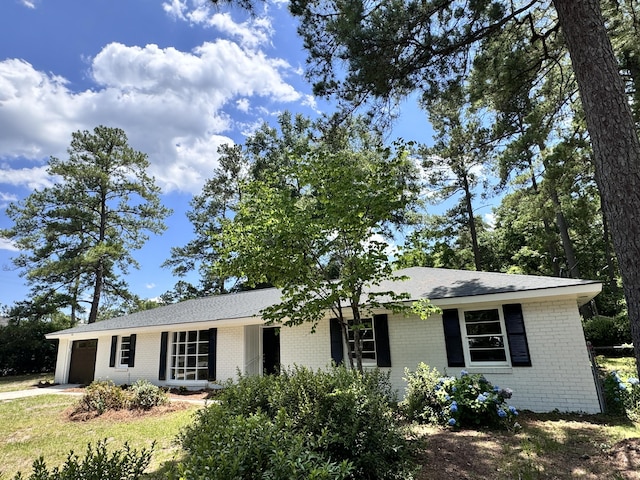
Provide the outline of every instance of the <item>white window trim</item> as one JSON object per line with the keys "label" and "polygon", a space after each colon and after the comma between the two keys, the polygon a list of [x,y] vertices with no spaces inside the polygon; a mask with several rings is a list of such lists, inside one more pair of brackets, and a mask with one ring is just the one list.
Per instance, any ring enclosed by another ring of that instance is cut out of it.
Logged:
{"label": "white window trim", "polygon": [[[120,336],[118,343],[118,365],[117,365],[119,369],[129,369],[129,364],[128,364],[131,353],[131,336]],[[127,351],[128,355],[127,362],[123,364],[123,346],[125,338],[129,338]]]}
{"label": "white window trim", "polygon": [[[183,332],[187,334],[191,331],[199,332],[203,329],[198,330],[179,330],[170,332],[169,337],[167,357],[167,385],[186,386],[201,386],[209,384],[208,378],[198,380],[197,378],[193,379],[182,379],[172,378],[175,368],[173,365],[173,358],[179,356],[180,354],[175,355],[173,354],[175,342],[175,335],[178,335]],[[195,355],[196,357],[196,378],[197,376],[197,372],[199,368],[197,364],[197,357],[206,354],[201,354],[198,347]],[[200,339],[198,332],[198,337],[197,344],[203,343]],[[190,367],[184,366],[185,371]],[[191,342],[186,341],[185,346]],[[185,356],[189,354],[181,354]],[[207,366],[207,373],[208,371],[208,364]]]}
{"label": "white window trim", "polygon": [[[374,357],[373,359],[369,358],[362,358],[362,363],[363,367],[377,367],[377,348],[378,348],[376,335],[375,328],[375,324],[373,316],[369,317],[365,317],[361,318],[361,322],[370,321],[371,323],[371,330],[373,334],[373,341],[374,347],[373,351]],[[350,340],[347,345],[347,355],[351,355],[351,346],[352,342]],[[348,323],[354,320],[351,318],[346,320]],[[348,327],[348,331],[352,331],[350,327]]]}
{"label": "white window trim", "polygon": [[[476,306],[472,308],[459,309],[459,319],[462,336],[463,349],[465,358],[465,364],[471,368],[488,367],[488,368],[497,367],[511,367],[511,359],[504,317],[501,305],[496,306]],[[469,346],[469,339],[467,332],[465,317],[465,312],[474,312],[481,311],[484,310],[497,310],[499,316],[501,332],[503,339],[506,361],[488,361],[484,362],[480,361],[472,361]]]}

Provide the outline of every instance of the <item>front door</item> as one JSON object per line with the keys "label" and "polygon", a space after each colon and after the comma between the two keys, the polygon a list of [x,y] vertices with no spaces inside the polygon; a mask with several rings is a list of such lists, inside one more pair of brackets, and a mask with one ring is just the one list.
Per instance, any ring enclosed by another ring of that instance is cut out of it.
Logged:
{"label": "front door", "polygon": [[263,371],[265,375],[272,374],[278,374],[280,369],[280,328],[276,327],[263,329]]}
{"label": "front door", "polygon": [[88,385],[94,380],[94,376],[96,360],[97,347],[98,339],[92,339],[90,340],[84,340],[74,341],[72,345],[72,350],[68,381],[70,383]]}

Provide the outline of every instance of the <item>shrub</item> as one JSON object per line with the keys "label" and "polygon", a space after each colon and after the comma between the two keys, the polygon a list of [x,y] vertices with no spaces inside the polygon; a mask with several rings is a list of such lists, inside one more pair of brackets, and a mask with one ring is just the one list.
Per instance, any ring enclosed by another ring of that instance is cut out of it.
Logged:
{"label": "shrub", "polygon": [[605,376],[603,383],[606,407],[607,413],[615,415],[624,415],[635,421],[640,420],[640,381],[635,377],[630,376],[623,379],[617,371],[613,371]]}
{"label": "shrub", "polygon": [[100,415],[109,410],[119,410],[129,408],[131,397],[130,393],[115,385],[110,379],[106,381],[95,381],[86,387],[84,395],[76,406],[75,412],[96,412]]}
{"label": "shrub", "polygon": [[407,372],[408,388],[408,397],[402,405],[410,418],[416,420],[423,418],[428,422],[444,424],[457,427],[466,428],[491,427],[513,429],[519,425],[514,421],[518,414],[517,410],[505,402],[512,396],[511,390],[492,385],[484,376],[477,374],[470,375],[466,371],[462,371],[459,378],[440,376],[436,379],[439,374],[436,369],[430,370],[428,366],[421,364],[415,373]]}
{"label": "shrub", "polygon": [[582,322],[586,340],[591,342],[594,347],[609,347],[622,344],[631,343],[631,334],[629,320],[627,314],[622,314],[615,317],[595,316]]}
{"label": "shrub", "polygon": [[153,449],[132,450],[126,442],[122,450],[116,450],[109,454],[106,445],[106,440],[97,442],[95,449],[89,443],[85,458],[81,460],[72,451],[68,456],[62,468],[54,467],[50,472],[42,456],[32,464],[32,474],[28,477],[24,477],[19,472],[13,480],[133,480],[141,478],[151,459]]}
{"label": "shrub", "polygon": [[408,368],[405,368],[405,375],[404,379],[407,383],[405,398],[400,405],[405,416],[412,421],[417,421],[421,423],[440,423],[444,417],[444,406],[437,392],[437,387],[441,385],[440,380],[442,376],[435,368],[431,369],[427,364],[420,363],[415,372],[411,372]]}
{"label": "shrub", "polygon": [[205,478],[213,480],[225,480],[234,478],[251,479],[347,479],[353,468],[348,462],[334,463],[326,454],[313,451],[308,448],[306,434],[296,432],[283,410],[274,419],[263,413],[257,413],[246,415],[230,415],[221,405],[212,405],[208,409],[199,411],[195,424],[187,428],[183,435],[183,446],[188,453],[187,459],[177,466],[181,479],[194,479]]}
{"label": "shrub", "polygon": [[[289,442],[301,461],[311,461],[316,469],[315,459],[327,463],[329,470],[336,472],[351,472],[348,478],[375,479],[412,478],[409,447],[392,406],[396,403],[387,376],[377,371],[361,374],[342,367],[335,367],[328,371],[314,371],[300,366],[289,370],[283,370],[280,376],[241,377],[236,385],[228,384],[219,397],[220,405],[207,408],[199,415],[196,426],[187,430],[182,438],[183,445],[188,452],[194,451],[193,443],[206,441],[220,425],[227,423],[238,428],[237,436],[242,439],[253,434],[266,435],[265,443],[271,441],[271,426],[253,433],[255,417],[278,429],[285,429],[289,436],[278,439],[284,443]],[[254,467],[251,460],[236,455],[246,471]],[[342,477],[308,477],[302,476],[265,476],[259,478],[346,478]],[[205,455],[208,447],[211,455],[218,455],[215,451],[219,446],[208,445],[200,454]],[[191,471],[196,477],[205,471]]]}
{"label": "shrub", "polygon": [[167,393],[159,387],[150,383],[146,380],[138,380],[128,389],[131,393],[129,408],[137,408],[147,410],[153,407],[167,404],[169,400]]}

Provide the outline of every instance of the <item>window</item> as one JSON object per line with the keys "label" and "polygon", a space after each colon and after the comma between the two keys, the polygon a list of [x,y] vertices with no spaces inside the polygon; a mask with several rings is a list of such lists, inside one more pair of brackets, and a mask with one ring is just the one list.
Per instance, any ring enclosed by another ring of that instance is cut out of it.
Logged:
{"label": "window", "polygon": [[170,379],[181,381],[207,380],[209,375],[208,363],[209,347],[209,330],[201,330],[199,331],[192,331],[174,332],[172,335],[172,343],[170,357]]}
{"label": "window", "polygon": [[[122,336],[120,337],[116,335],[112,336],[109,361],[109,367],[115,367],[119,368],[126,367],[134,367],[136,346],[136,334],[132,334],[128,336]],[[118,361],[116,366],[116,360]]]}
{"label": "window", "polygon": [[[374,323],[372,318],[361,319],[361,324],[359,329],[362,346],[362,356],[363,362],[371,361],[372,363],[376,363],[376,340],[375,336]],[[355,335],[353,327],[353,320],[349,320],[349,329],[348,333],[349,339],[349,346],[351,354],[355,355]]]}
{"label": "window", "polygon": [[131,336],[125,336],[121,337],[120,348],[120,363],[119,361],[121,367],[125,367],[129,366],[130,361],[131,345]]}
{"label": "window", "polygon": [[499,310],[497,309],[488,309],[486,310],[464,311],[464,322],[466,334],[466,345],[469,357],[470,363],[497,364],[507,364],[507,350],[505,344],[505,339],[504,330]]}

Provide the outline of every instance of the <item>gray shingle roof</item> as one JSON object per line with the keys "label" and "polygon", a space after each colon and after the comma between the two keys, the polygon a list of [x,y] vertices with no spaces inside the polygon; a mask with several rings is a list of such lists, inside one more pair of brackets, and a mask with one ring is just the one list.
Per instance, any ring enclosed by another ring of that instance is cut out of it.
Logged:
{"label": "gray shingle roof", "polygon": [[[397,276],[405,276],[411,278],[404,281],[388,281],[375,288],[376,291],[390,291],[408,293],[411,300],[427,298],[432,300],[479,296],[499,293],[524,292],[594,284],[599,285],[597,281],[527,275],[513,275],[507,274],[420,267],[414,267],[396,272]],[[280,301],[280,289],[265,289],[194,299],[95,323],[82,325],[53,334],[55,335],[148,327],[255,317],[265,308]]]}

